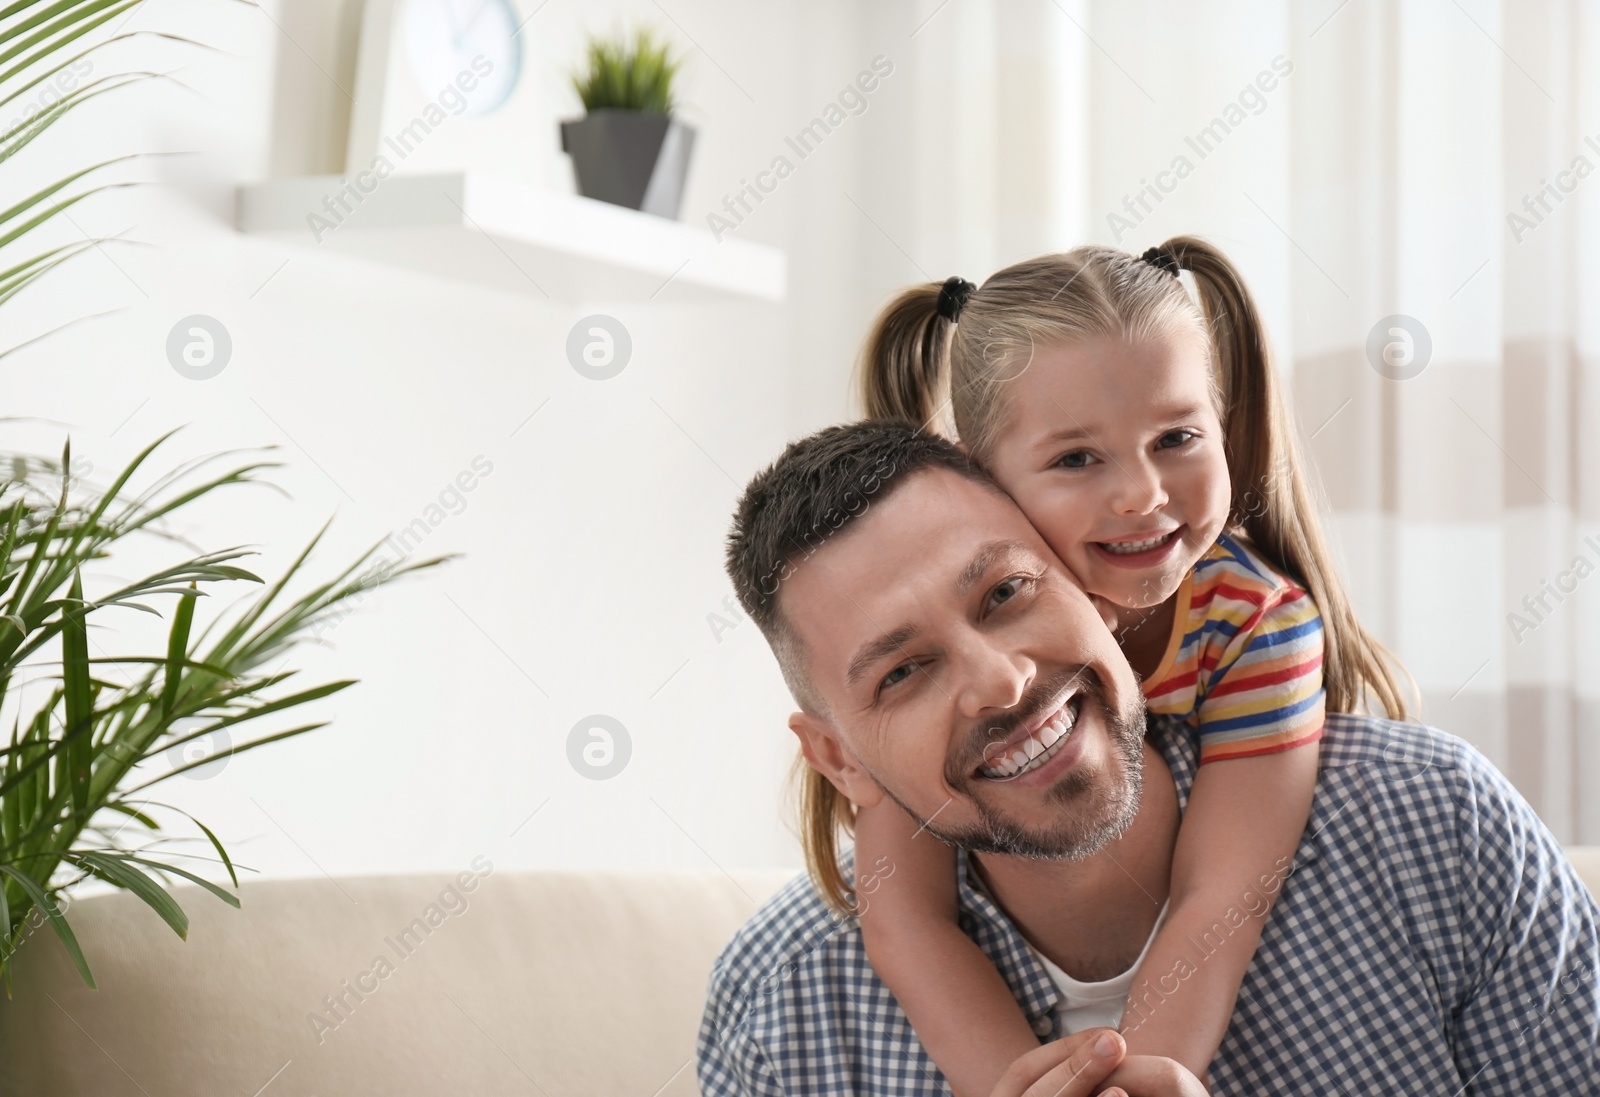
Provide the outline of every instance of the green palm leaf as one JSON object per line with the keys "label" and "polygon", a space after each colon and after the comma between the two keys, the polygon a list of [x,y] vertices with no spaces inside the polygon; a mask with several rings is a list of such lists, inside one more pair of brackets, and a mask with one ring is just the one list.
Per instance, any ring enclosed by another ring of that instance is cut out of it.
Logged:
{"label": "green palm leaf", "polygon": [[93,875],[133,893],[158,913],[180,938],[187,939],[188,918],[181,908],[157,881],[125,859],[100,852],[74,852],[67,858],[88,868]]}
{"label": "green palm leaf", "polygon": [[[48,138],[58,124],[97,99],[152,80],[182,83],[161,72],[119,69],[87,80],[107,48],[132,38],[161,38],[204,49],[204,44],[180,36],[157,31],[118,32],[144,0],[20,0],[0,8],[0,108],[20,109],[19,117],[0,133],[0,165],[27,152],[35,143]],[[120,180],[87,185],[87,178],[139,158],[141,153],[107,159],[69,173],[0,209],[0,307],[63,264],[106,241],[103,237],[54,246],[20,257],[8,252],[74,206],[106,190],[135,184]],[[18,348],[0,351],[0,358]]]}
{"label": "green palm leaf", "polygon": [[44,913],[88,986],[93,990],[96,986],[86,959],[73,931],[51,895],[26,874],[7,864],[0,863],[0,886],[8,886],[14,881],[27,902],[19,911],[14,904],[9,909],[12,925],[4,940],[6,947],[0,963],[7,971],[21,930],[25,924],[25,914],[30,907],[35,907]]}
{"label": "green palm leaf", "polygon": [[[104,489],[71,497],[71,446],[64,446],[60,460],[0,451],[0,712],[13,729],[0,743],[0,980],[9,992],[11,960],[32,925],[46,920],[91,988],[90,968],[57,898],[91,876],[136,894],[182,936],[188,919],[161,881],[164,877],[190,881],[236,906],[238,897],[202,876],[119,844],[144,839],[160,845],[160,812],[170,811],[193,821],[237,889],[237,869],[215,833],[177,808],[129,797],[214,757],[153,773],[134,770],[162,764],[164,752],[204,735],[249,724],[252,736],[224,753],[233,756],[324,727],[326,721],[277,722],[354,684],[347,680],[287,689],[296,672],[282,669],[299,645],[370,589],[442,562],[442,557],[390,566],[374,559],[378,546],[299,596],[303,568],[327,529],[324,525],[284,573],[269,583],[240,564],[250,549],[198,550],[167,530],[168,519],[221,489],[251,484],[282,491],[261,475],[278,464],[231,451],[183,463],[135,490],[169,431],[141,450]],[[0,166],[22,157],[87,105],[151,80],[182,84],[165,73],[140,70],[94,71],[108,47],[135,37],[154,37],[206,49],[190,39],[158,31],[120,31],[141,0],[0,0],[0,108],[16,115],[0,133]],[[112,189],[136,185],[122,176],[142,153],[97,159],[22,193],[0,192],[0,310],[65,264],[117,237],[30,243],[74,207]],[[124,608],[169,619],[162,651],[90,656],[89,626]],[[149,575],[116,586],[96,581],[96,567],[136,537],[174,547],[174,558]],[[259,587],[256,597],[220,609],[211,595],[241,582]],[[671,91],[664,54],[639,66],[654,87]],[[0,351],[0,359],[61,329]]]}
{"label": "green palm leaf", "polygon": [[[188,462],[144,490],[132,484],[170,433],[139,452],[103,491],[76,498],[68,489],[71,449],[64,448],[60,462],[13,461],[13,478],[0,483],[0,592],[9,619],[0,623],[0,706],[22,680],[32,683],[36,707],[15,717],[11,734],[0,749],[0,868],[6,949],[0,952],[0,977],[7,978],[11,953],[30,915],[40,910],[78,963],[80,952],[54,896],[91,876],[132,892],[182,935],[188,919],[158,877],[185,879],[233,902],[237,897],[199,874],[118,844],[158,833],[158,805],[132,796],[194,768],[322,728],[327,721],[278,722],[355,684],[346,679],[289,688],[297,672],[283,667],[297,646],[310,640],[320,625],[346,613],[351,600],[405,575],[438,566],[446,557],[391,565],[376,557],[381,541],[338,571],[297,594],[312,551],[328,531],[324,524],[282,574],[269,582],[240,565],[248,549],[193,552],[95,597],[94,566],[137,536],[180,547],[162,528],[165,520],[217,490],[259,483],[254,474],[268,465],[241,455],[218,471],[212,459]],[[92,621],[120,609],[138,609],[168,619],[163,651],[89,656],[88,629]],[[172,767],[162,757],[175,746],[245,724],[261,730],[219,754]],[[228,606],[213,597],[222,587],[242,583],[260,588],[254,596]],[[214,832],[195,822],[237,888],[236,868]],[[121,824],[114,829],[95,820],[112,816]]]}

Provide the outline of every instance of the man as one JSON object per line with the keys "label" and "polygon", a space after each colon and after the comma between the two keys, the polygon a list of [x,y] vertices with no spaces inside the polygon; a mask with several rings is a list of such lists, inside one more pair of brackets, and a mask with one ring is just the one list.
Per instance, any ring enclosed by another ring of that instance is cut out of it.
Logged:
{"label": "man", "polygon": [[[1138,683],[1104,623],[1015,505],[950,443],[890,422],[829,428],[793,445],[746,489],[729,540],[728,567],[741,603],[766,636],[801,710],[790,719],[810,769],[801,811],[810,875],[786,887],[742,929],[715,964],[697,1055],[704,1094],[934,1094],[948,1091],[889,992],[870,969],[855,922],[838,907],[892,884],[893,865],[867,866],[849,897],[850,859],[835,852],[835,821],[848,823],[850,807],[892,797],[932,835],[958,847],[960,923],[995,963],[1042,1038],[1062,1036],[1063,990],[1044,960],[1068,980],[1103,981],[1130,972],[1155,928],[1198,749],[1186,727],[1162,721],[1146,729]],[[1209,1079],[1216,1093],[1354,1093],[1503,1094],[1600,1092],[1600,913],[1546,829],[1504,779],[1465,743],[1431,729],[1364,717],[1330,717],[1313,813],[1296,856],[1228,910],[1195,949],[1196,965],[1278,893]],[[1123,1052],[1102,1030],[1024,1056],[1001,1092],[1093,1093]],[[996,780],[985,759],[1064,711],[1073,723],[1048,760],[1022,776]],[[1192,1094],[1197,1082],[1174,1064],[1127,1060],[1110,1079],[1133,1094]],[[1187,976],[1179,969],[1130,990],[1141,1015],[1161,1009]]]}

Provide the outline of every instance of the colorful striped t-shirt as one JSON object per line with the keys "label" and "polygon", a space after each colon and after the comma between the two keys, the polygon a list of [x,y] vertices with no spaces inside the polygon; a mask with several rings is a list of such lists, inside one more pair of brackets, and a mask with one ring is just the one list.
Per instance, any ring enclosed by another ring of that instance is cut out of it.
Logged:
{"label": "colorful striped t-shirt", "polygon": [[1201,763],[1279,752],[1321,739],[1325,699],[1322,681],[1323,633],[1320,614],[1309,593],[1261,559],[1242,539],[1223,534],[1194,567],[1177,592],[1172,636],[1159,667],[1142,683],[1149,712],[1183,717],[1200,732]]}

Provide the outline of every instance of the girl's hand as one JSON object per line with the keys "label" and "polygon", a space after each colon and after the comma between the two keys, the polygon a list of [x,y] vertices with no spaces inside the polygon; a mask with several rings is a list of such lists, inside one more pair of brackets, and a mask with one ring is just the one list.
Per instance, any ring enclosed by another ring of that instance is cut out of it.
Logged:
{"label": "girl's hand", "polygon": [[1096,1028],[1069,1035],[1044,1045],[1020,1057],[1009,1067],[992,1093],[992,1097],[1086,1097],[1101,1092],[1101,1086],[1124,1059],[1127,1047],[1120,1034],[1110,1028]]}
{"label": "girl's hand", "polygon": [[1100,1028],[1086,1030],[1046,1044],[1014,1061],[993,1092],[992,1097],[1157,1097],[1207,1097],[1208,1089],[1190,1072],[1174,1060],[1153,1056],[1127,1056],[1125,1042],[1114,1029]]}
{"label": "girl's hand", "polygon": [[1101,1097],[1208,1097],[1209,1089],[1195,1075],[1177,1061],[1166,1057],[1142,1055],[1127,1055],[1107,1080],[1107,1088],[1100,1091]]}

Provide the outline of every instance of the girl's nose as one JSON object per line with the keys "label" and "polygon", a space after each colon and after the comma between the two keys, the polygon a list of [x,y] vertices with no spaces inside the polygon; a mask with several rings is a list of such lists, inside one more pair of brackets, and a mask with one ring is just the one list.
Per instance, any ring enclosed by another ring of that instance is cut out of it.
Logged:
{"label": "girl's nose", "polygon": [[1125,463],[1120,466],[1121,475],[1115,477],[1113,507],[1117,513],[1134,515],[1151,513],[1166,505],[1168,498],[1160,474],[1145,461]]}

